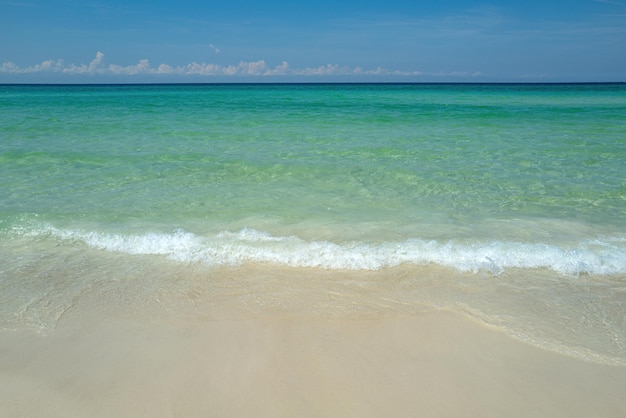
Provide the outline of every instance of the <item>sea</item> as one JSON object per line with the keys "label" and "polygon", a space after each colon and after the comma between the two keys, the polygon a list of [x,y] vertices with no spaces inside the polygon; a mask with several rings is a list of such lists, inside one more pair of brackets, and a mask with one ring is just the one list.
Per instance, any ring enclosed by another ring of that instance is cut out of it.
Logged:
{"label": "sea", "polygon": [[259,315],[277,313],[359,318],[449,310],[538,347],[593,362],[626,366],[626,84],[148,84],[144,85],[0,85],[0,331],[29,331],[50,336],[68,315],[84,312],[96,322],[120,316],[154,318],[190,309],[208,321],[227,306]]}

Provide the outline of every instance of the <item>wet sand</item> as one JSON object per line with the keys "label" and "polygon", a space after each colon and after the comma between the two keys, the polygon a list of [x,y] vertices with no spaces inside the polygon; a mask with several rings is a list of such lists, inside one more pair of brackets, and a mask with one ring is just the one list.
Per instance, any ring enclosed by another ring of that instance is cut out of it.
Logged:
{"label": "wet sand", "polygon": [[570,358],[525,344],[455,313],[436,311],[416,314],[385,314],[370,318],[324,318],[317,315],[274,313],[218,318],[180,316],[150,321],[127,318],[82,323],[78,318],[60,325],[54,334],[45,336],[28,332],[0,331],[0,417],[227,417],[411,417],[415,416],[512,417],[626,417],[626,367],[601,365]]}

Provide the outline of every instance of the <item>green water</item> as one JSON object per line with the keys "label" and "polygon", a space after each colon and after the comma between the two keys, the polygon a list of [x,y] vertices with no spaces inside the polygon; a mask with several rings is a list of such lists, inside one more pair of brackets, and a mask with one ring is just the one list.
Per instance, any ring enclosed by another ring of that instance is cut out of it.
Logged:
{"label": "green water", "polygon": [[307,86],[268,86],[3,87],[0,95],[2,116],[1,195],[3,211],[10,213],[37,213],[49,217],[123,223],[133,218],[180,227],[196,221],[206,224],[265,216],[288,222],[316,219],[322,222],[357,222],[428,223],[431,217],[472,223],[486,219],[535,216],[578,220],[624,228],[624,200],[626,181],[622,171],[626,155],[626,102],[624,86]]}

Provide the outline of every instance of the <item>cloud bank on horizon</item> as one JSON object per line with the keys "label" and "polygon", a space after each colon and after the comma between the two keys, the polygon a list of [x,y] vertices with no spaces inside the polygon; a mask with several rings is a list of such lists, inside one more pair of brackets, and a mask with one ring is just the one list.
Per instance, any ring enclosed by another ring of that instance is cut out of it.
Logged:
{"label": "cloud bank on horizon", "polygon": [[[373,70],[365,70],[360,67],[351,67],[329,64],[317,67],[293,68],[285,60],[279,65],[272,67],[268,66],[264,60],[260,60],[252,62],[240,62],[236,65],[222,65],[211,63],[199,63],[193,62],[185,65],[175,66],[163,63],[153,67],[147,59],[141,59],[137,64],[125,66],[105,63],[104,53],[98,51],[95,58],[88,64],[77,65],[73,64],[66,65],[62,60],[47,60],[33,66],[21,67],[12,62],[5,62],[0,65],[0,73],[9,74],[22,74],[55,73],[78,75],[185,75],[212,76],[253,76],[257,77],[276,76],[323,76],[356,75],[416,76],[424,74],[418,71],[406,71],[390,70],[380,67]],[[449,75],[469,75],[463,73]],[[480,76],[477,72],[474,76]]]}

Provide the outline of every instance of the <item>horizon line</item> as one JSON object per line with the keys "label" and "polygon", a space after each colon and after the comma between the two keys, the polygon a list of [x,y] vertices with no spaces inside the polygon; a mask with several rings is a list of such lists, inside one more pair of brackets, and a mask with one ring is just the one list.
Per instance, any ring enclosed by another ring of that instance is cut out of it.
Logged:
{"label": "horizon line", "polygon": [[215,81],[213,82],[94,82],[90,83],[36,82],[0,82],[0,86],[174,86],[179,85],[200,86],[205,85],[209,86],[228,85],[586,85],[603,85],[626,84],[626,81],[276,81],[260,82],[262,81],[220,82]]}

